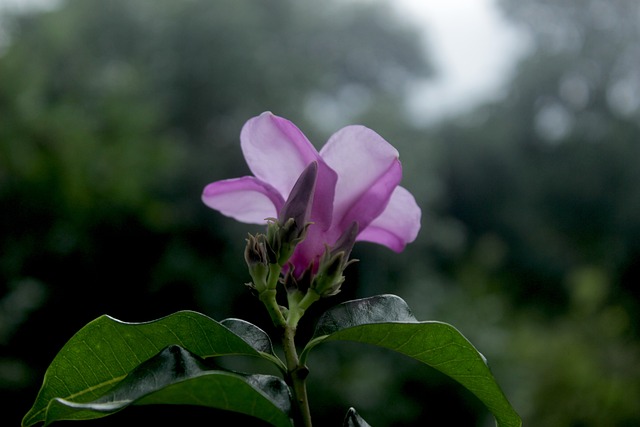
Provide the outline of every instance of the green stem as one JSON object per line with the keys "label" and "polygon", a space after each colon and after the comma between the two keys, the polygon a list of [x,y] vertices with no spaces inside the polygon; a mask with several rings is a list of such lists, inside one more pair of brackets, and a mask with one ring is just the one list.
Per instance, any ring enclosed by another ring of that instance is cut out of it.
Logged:
{"label": "green stem", "polygon": [[299,308],[305,311],[309,308],[312,304],[320,299],[320,295],[313,289],[309,288],[307,292],[304,297],[300,302],[299,304]]}
{"label": "green stem", "polygon": [[308,289],[304,297],[300,298],[301,293],[297,291],[288,295],[288,300],[289,310],[287,318],[287,325],[292,328],[297,328],[299,321],[309,307],[321,297],[312,289]]}
{"label": "green stem", "polygon": [[276,289],[270,289],[264,291],[259,294],[259,298],[265,306],[275,326],[283,329],[286,325],[286,321],[282,312],[276,300]]}
{"label": "green stem", "polygon": [[261,291],[259,294],[259,298],[265,306],[275,326],[283,329],[287,322],[278,304],[276,299],[277,293],[276,289],[282,267],[277,264],[269,264],[269,272],[266,285],[266,289]]}
{"label": "green stem", "polygon": [[308,375],[308,369],[305,365],[300,363],[295,344],[295,335],[298,322],[310,305],[321,297],[311,288],[301,299],[301,292],[297,291],[288,294],[288,311],[286,319],[276,300],[276,290],[282,267],[277,264],[270,264],[268,277],[265,289],[258,296],[265,306],[275,326],[283,331],[282,339],[285,356],[288,384],[292,387],[295,402],[294,417],[296,427],[312,427],[312,423],[310,409],[306,387],[306,379]]}
{"label": "green stem", "polygon": [[306,387],[306,379],[308,375],[308,370],[306,366],[300,364],[295,345],[295,338],[296,328],[286,325],[284,329],[283,338],[283,346],[287,367],[288,379],[293,390],[297,413],[296,420],[296,424],[300,423],[301,426],[308,427],[312,427],[311,415]]}
{"label": "green stem", "polygon": [[269,264],[269,271],[267,285],[267,289],[275,290],[276,289],[282,268],[280,265],[276,264]]}

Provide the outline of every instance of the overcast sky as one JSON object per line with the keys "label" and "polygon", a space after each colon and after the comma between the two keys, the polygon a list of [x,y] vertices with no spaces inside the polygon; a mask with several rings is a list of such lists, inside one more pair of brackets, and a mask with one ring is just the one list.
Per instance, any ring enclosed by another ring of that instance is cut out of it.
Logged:
{"label": "overcast sky", "polygon": [[406,19],[424,29],[426,47],[430,53],[438,74],[435,78],[419,84],[409,101],[417,121],[432,121],[452,113],[458,113],[489,99],[498,99],[502,93],[503,84],[509,77],[516,62],[527,49],[527,40],[525,32],[505,20],[495,5],[495,0],[452,0],[440,1],[418,0],[394,0],[390,3],[395,6]]}
{"label": "overcast sky", "polygon": [[[503,84],[509,77],[517,60],[527,48],[526,34],[504,19],[495,5],[495,0],[389,0],[391,5],[410,22],[424,30],[424,44],[436,68],[436,77],[424,82],[419,82],[411,92],[409,101],[410,109],[417,124],[428,123],[451,114],[459,113],[489,99],[498,99],[502,93]],[[49,7],[56,4],[56,0],[0,0],[0,7],[9,5]]]}

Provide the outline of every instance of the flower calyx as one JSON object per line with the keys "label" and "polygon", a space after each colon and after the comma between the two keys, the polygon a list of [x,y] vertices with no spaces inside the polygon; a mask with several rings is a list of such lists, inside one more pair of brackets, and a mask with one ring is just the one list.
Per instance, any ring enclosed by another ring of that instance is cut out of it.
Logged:
{"label": "flower calyx", "polygon": [[247,243],[245,248],[244,257],[250,274],[253,281],[253,283],[248,285],[261,293],[269,288],[269,271],[270,273],[268,250],[266,242],[266,236],[263,234],[259,234],[253,235],[249,234],[246,240]]}
{"label": "flower calyx", "polygon": [[358,260],[350,260],[349,257],[358,233],[358,223],[354,221],[351,225],[343,234],[332,248],[325,246],[325,251],[319,261],[318,271],[313,278],[310,287],[316,293],[321,297],[326,297],[336,295],[340,290],[341,286],[345,279],[344,272],[347,266]]}

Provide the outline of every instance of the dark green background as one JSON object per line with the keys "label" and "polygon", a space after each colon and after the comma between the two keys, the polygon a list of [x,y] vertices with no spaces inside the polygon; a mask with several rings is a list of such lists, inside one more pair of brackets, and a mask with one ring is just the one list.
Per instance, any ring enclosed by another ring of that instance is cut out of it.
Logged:
{"label": "dark green background", "polygon": [[[420,128],[411,123],[403,106],[408,81],[434,75],[416,29],[395,18],[385,3],[275,0],[263,1],[67,0],[54,10],[15,14],[5,7],[1,18],[0,89],[0,393],[6,425],[16,425],[33,402],[46,368],[60,347],[84,324],[104,313],[125,321],[148,321],[186,308],[217,318],[242,317],[270,330],[267,316],[243,284],[249,280],[241,258],[246,234],[259,228],[235,223],[202,205],[199,194],[206,183],[249,173],[239,148],[239,132],[245,120],[267,109],[296,123],[319,148],[335,129],[357,122],[375,129],[400,151],[406,186],[424,210],[419,238],[400,255],[367,243],[357,245],[343,292],[312,309],[299,335],[306,338],[317,313],[337,301],[392,292],[407,300],[420,320],[441,320],[457,326],[488,359],[496,377],[527,426],[631,426],[640,423],[640,352],[638,323],[640,262],[640,124],[639,4],[635,1],[501,1],[500,6],[506,17],[529,32],[531,47],[506,88],[504,98],[442,123]],[[477,400],[440,375],[408,359],[373,348],[336,343],[317,350],[310,360],[312,411],[319,426],[338,425],[350,405],[374,426],[451,425],[489,426],[492,421]],[[123,420],[184,423],[227,422],[225,415],[203,408],[133,408],[90,425],[114,425]]]}

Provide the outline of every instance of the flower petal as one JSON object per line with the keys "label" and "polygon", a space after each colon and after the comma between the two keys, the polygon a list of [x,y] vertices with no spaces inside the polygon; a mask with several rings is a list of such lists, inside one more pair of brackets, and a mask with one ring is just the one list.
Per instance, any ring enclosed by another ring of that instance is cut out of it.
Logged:
{"label": "flower petal", "polygon": [[292,122],[264,111],[261,115],[248,120],[243,128],[240,136],[243,153],[248,166],[257,178],[271,185],[286,199],[289,195],[293,186],[307,165],[314,161],[318,162],[318,172],[312,211],[310,220],[318,227],[325,231],[330,226],[332,219],[333,203],[337,174],[327,166],[313,146],[306,137]]}
{"label": "flower petal", "polygon": [[398,186],[394,191],[386,208],[381,215],[371,222],[368,227],[359,234],[357,238],[358,241],[367,241],[384,245],[397,252],[402,251],[407,244],[415,240],[420,229],[421,211],[411,193],[402,187]]}
{"label": "flower petal", "polygon": [[306,137],[292,122],[268,112],[264,113],[247,121],[242,129],[240,137],[242,150],[246,161],[253,174],[259,179],[271,185],[286,199],[298,178],[307,165],[315,160],[319,160],[319,156],[316,150]]}
{"label": "flower petal", "polygon": [[333,222],[341,230],[346,230],[352,222],[357,221],[362,230],[366,228],[370,222],[383,212],[394,189],[401,180],[402,172],[397,150],[375,132],[363,126],[347,126],[334,134],[320,152],[323,159],[338,175],[334,203]]}
{"label": "flower petal", "polygon": [[208,206],[243,223],[266,224],[265,218],[276,218],[278,213],[284,204],[284,199],[272,186],[248,175],[247,177],[218,181],[207,185],[203,191],[202,200]]}

